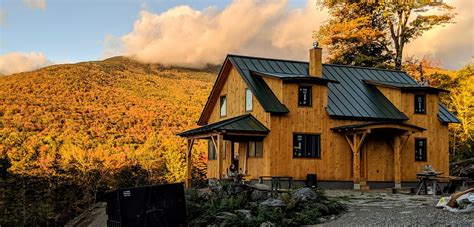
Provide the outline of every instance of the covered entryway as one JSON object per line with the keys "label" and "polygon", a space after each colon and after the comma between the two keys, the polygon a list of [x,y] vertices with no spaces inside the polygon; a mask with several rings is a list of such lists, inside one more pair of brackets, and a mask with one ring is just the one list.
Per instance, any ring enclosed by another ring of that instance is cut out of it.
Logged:
{"label": "covered entryway", "polygon": [[[247,152],[242,152],[244,147],[242,146],[243,142],[249,141],[262,140],[270,131],[260,122],[250,114],[246,114],[210,124],[180,133],[177,135],[187,139],[186,162],[186,186],[191,188],[191,181],[192,177],[191,172],[192,160],[192,150],[194,142],[199,139],[209,140],[211,145],[216,153],[216,164],[217,178],[221,179],[225,170],[229,168],[231,163],[233,162],[241,169],[245,172],[247,167]],[[230,141],[229,145],[231,150],[230,155],[232,157],[224,157],[225,141]],[[224,162],[224,160],[230,160],[230,162]]]}
{"label": "covered entryway", "polygon": [[402,172],[401,153],[412,134],[416,132],[421,132],[426,129],[413,125],[396,122],[371,122],[367,123],[348,125],[331,128],[334,132],[343,134],[350,147],[352,152],[352,172],[354,185],[354,189],[361,189],[361,182],[365,186],[368,175],[368,171],[371,167],[371,163],[367,158],[367,149],[362,149],[364,144],[370,134],[376,134],[379,138],[383,138],[390,146],[393,153],[393,170],[395,187],[400,189],[402,178],[401,180]]}

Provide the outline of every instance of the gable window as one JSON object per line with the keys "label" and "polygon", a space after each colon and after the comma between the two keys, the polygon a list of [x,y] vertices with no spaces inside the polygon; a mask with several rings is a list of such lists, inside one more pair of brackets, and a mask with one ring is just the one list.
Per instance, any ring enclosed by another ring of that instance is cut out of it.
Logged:
{"label": "gable window", "polygon": [[216,152],[215,147],[212,140],[210,138],[208,141],[208,160],[215,160],[217,159],[217,155]]}
{"label": "gable window", "polygon": [[249,88],[246,88],[245,93],[245,111],[248,112],[252,111],[252,93]]}
{"label": "gable window", "polygon": [[426,96],[424,95],[417,95],[413,96],[415,97],[414,103],[415,107],[414,112],[418,114],[425,114],[426,112]]}
{"label": "gable window", "polygon": [[263,157],[263,141],[250,141],[249,140],[247,149],[248,153],[248,157]]}
{"label": "gable window", "polygon": [[425,138],[416,138],[415,141],[415,161],[426,161],[427,159],[427,139]]}
{"label": "gable window", "polygon": [[310,106],[312,105],[311,94],[311,87],[305,86],[300,86],[298,89],[298,105],[301,106]]}
{"label": "gable window", "polygon": [[226,96],[221,96],[220,99],[220,116],[222,117],[226,116]]}
{"label": "gable window", "polygon": [[310,134],[293,134],[293,158],[320,158],[321,156],[320,151],[320,135]]}

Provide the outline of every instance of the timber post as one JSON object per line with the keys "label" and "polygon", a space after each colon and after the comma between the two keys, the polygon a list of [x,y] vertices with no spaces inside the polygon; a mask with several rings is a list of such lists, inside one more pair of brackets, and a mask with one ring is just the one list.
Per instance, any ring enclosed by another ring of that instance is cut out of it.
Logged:
{"label": "timber post", "polygon": [[186,156],[186,179],[185,184],[186,188],[190,188],[192,185],[192,148],[194,143],[194,139],[188,139],[187,142],[187,149],[185,154]]}

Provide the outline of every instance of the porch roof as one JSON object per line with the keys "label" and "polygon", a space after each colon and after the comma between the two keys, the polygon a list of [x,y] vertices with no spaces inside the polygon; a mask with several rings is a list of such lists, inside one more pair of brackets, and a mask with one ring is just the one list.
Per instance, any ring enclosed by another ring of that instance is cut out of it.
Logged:
{"label": "porch roof", "polygon": [[220,121],[210,124],[193,129],[176,134],[182,137],[190,137],[218,132],[219,133],[235,134],[242,133],[240,134],[261,135],[267,135],[269,131],[265,126],[254,117],[250,114],[247,114],[239,116]]}
{"label": "porch roof", "polygon": [[419,132],[426,130],[426,129],[418,126],[405,123],[397,122],[366,122],[368,123],[363,123],[347,125],[340,126],[331,128],[331,130],[340,133],[348,133],[356,131],[369,131],[373,129],[395,129],[404,131]]}

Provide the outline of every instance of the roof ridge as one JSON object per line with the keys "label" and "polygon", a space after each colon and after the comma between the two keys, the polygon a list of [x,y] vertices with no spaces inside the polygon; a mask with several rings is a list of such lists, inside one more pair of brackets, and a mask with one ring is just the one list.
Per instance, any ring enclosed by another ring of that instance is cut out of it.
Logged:
{"label": "roof ridge", "polygon": [[[309,64],[309,62],[308,61],[304,61],[291,59],[285,59],[275,58],[256,56],[243,55],[233,54],[227,54],[228,57],[233,57],[250,58],[266,60],[281,61],[291,62]],[[352,65],[335,64],[329,63],[323,63],[323,65],[339,67],[344,67],[357,68],[373,70],[387,71],[405,73],[406,75],[406,71],[393,69],[386,69],[373,67],[369,67]]]}

